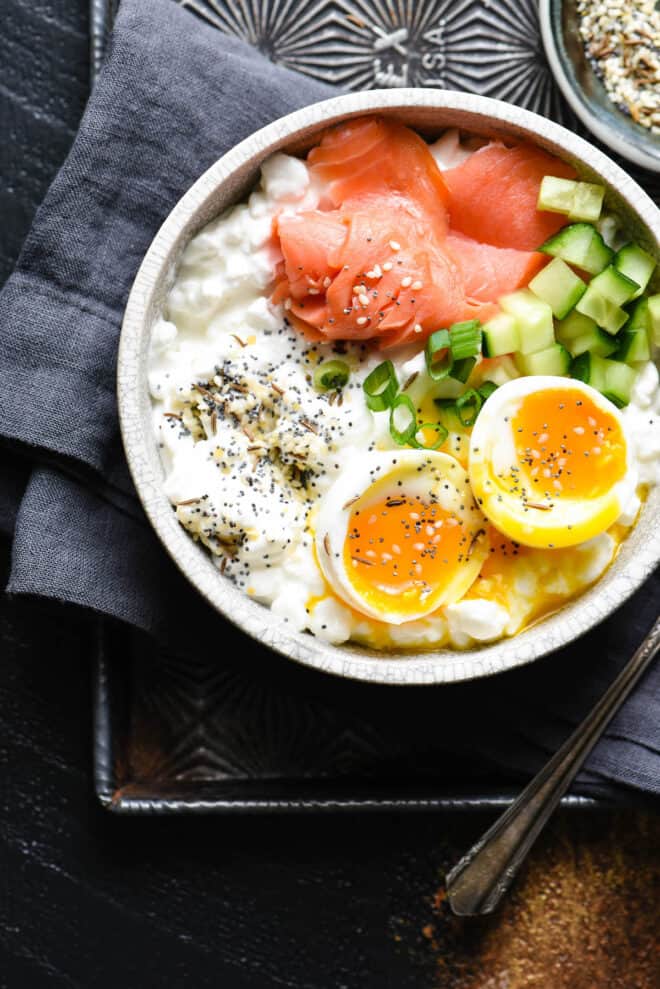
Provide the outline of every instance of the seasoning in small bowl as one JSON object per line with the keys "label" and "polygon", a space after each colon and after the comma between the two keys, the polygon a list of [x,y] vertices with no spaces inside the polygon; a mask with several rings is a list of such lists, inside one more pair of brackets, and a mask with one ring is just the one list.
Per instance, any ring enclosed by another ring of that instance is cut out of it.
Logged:
{"label": "seasoning in small bowl", "polygon": [[655,0],[539,0],[539,17],[543,42],[549,65],[563,95],[579,119],[606,146],[640,166],[660,173],[660,13]]}
{"label": "seasoning in small bowl", "polygon": [[660,11],[653,0],[579,0],[577,8],[579,16],[579,32],[587,53],[603,83],[612,102],[635,121],[655,134],[660,135]]}

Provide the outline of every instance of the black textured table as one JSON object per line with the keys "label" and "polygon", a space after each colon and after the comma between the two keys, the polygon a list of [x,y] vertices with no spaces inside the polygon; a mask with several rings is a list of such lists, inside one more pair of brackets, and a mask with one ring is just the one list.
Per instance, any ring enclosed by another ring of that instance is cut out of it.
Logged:
{"label": "black textured table", "polygon": [[[443,871],[488,823],[487,815],[441,815],[172,819],[119,819],[102,810],[93,797],[91,770],[91,629],[68,611],[5,600],[0,607],[0,982],[2,989],[31,989],[43,986],[92,987],[263,987],[379,989],[485,989],[491,987],[554,989],[657,989],[660,966],[660,821],[643,813],[563,812],[543,837],[513,895],[497,917],[475,923],[450,919],[440,890]],[[37,204],[71,141],[86,98],[88,51],[86,0],[4,0],[0,36],[0,131],[3,135],[0,192],[0,276],[6,277]],[[4,571],[9,563],[6,544],[0,551]]]}

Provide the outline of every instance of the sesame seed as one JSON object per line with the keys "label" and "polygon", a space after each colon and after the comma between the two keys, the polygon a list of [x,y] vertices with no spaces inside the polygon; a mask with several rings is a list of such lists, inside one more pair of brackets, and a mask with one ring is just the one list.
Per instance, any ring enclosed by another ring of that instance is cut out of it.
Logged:
{"label": "sesame seed", "polygon": [[362,316],[357,318],[356,323],[361,326],[366,324],[368,321],[368,317],[364,316]]}
{"label": "sesame seed", "polygon": [[390,240],[389,243],[389,247],[390,247],[392,251],[396,252],[400,250],[401,246],[398,242],[394,240]]}
{"label": "sesame seed", "polygon": [[408,288],[412,283],[412,278],[409,276],[407,276],[402,279],[401,283],[401,287],[404,288]]}

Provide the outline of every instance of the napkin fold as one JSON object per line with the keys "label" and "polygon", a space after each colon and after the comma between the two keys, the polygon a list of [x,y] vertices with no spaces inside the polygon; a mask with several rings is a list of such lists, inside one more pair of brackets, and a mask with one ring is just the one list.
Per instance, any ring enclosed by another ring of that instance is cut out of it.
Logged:
{"label": "napkin fold", "polygon": [[[0,435],[5,441],[0,460],[0,528],[13,538],[9,592],[60,600],[144,629],[178,651],[194,650],[211,641],[224,644],[224,655],[246,655],[260,648],[209,608],[180,575],[147,524],[129,477],[119,435],[115,390],[116,357],[121,319],[132,280],[154,234],[180,196],[209,165],[241,139],[284,113],[334,94],[329,87],[276,66],[247,45],[225,36],[170,0],[122,0],[108,54],[70,154],[36,216],[15,271],[0,295]],[[565,650],[524,669],[476,683],[435,689],[446,713],[437,731],[446,733],[447,749],[467,752],[498,769],[501,776],[520,778],[535,771],[586,713],[643,637],[658,608],[659,579],[657,574],[609,620]],[[594,752],[577,786],[584,792],[614,794],[625,786],[660,794],[660,669],[646,676]],[[317,675],[312,689],[323,691],[324,676]]]}

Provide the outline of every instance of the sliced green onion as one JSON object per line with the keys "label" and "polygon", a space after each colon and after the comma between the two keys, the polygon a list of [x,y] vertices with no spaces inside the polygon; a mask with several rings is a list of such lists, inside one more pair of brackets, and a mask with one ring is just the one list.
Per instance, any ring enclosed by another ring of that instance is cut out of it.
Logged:
{"label": "sliced green onion", "polygon": [[313,376],[314,387],[320,391],[325,391],[342,388],[347,384],[350,374],[350,369],[346,363],[342,361],[333,359],[325,362],[315,368]]}
{"label": "sliced green onion", "polygon": [[425,356],[427,371],[430,377],[437,382],[443,379],[452,371],[453,359],[450,347],[450,335],[448,329],[442,329],[434,332],[428,337],[425,348]]}
{"label": "sliced green onion", "polygon": [[476,357],[465,357],[454,362],[451,372],[451,377],[463,383],[467,381],[476,363]]}
{"label": "sliced green onion", "polygon": [[452,398],[437,397],[433,399],[435,405],[444,410],[450,410],[454,408],[456,404],[456,399]]}
{"label": "sliced green onion", "polygon": [[481,352],[481,341],[482,337],[481,324],[477,319],[453,324],[450,329],[451,353],[455,362],[465,358],[474,357]]}
{"label": "sliced green onion", "polygon": [[[440,422],[433,423],[427,422],[418,426],[415,434],[409,442],[410,445],[418,449],[431,450],[436,450],[444,444],[448,437],[448,429]],[[437,435],[436,441],[432,444],[428,446],[420,442],[417,438],[418,434],[426,429],[433,429]]]}
{"label": "sliced green onion", "polygon": [[398,394],[392,403],[390,411],[390,433],[394,441],[399,445],[405,445],[411,442],[418,430],[417,419],[415,407],[410,397],[404,394]]}
{"label": "sliced green onion", "polygon": [[367,406],[373,411],[380,411],[392,407],[398,388],[398,383],[392,362],[387,360],[376,367],[366,378],[363,385]]}
{"label": "sliced green onion", "polygon": [[468,427],[473,425],[479,413],[482,403],[482,398],[478,392],[474,389],[469,389],[456,400],[456,406],[459,419],[463,426]]}
{"label": "sliced green onion", "polygon": [[498,387],[493,381],[487,380],[482,383],[482,385],[477,389],[479,394],[484,402],[489,398]]}

